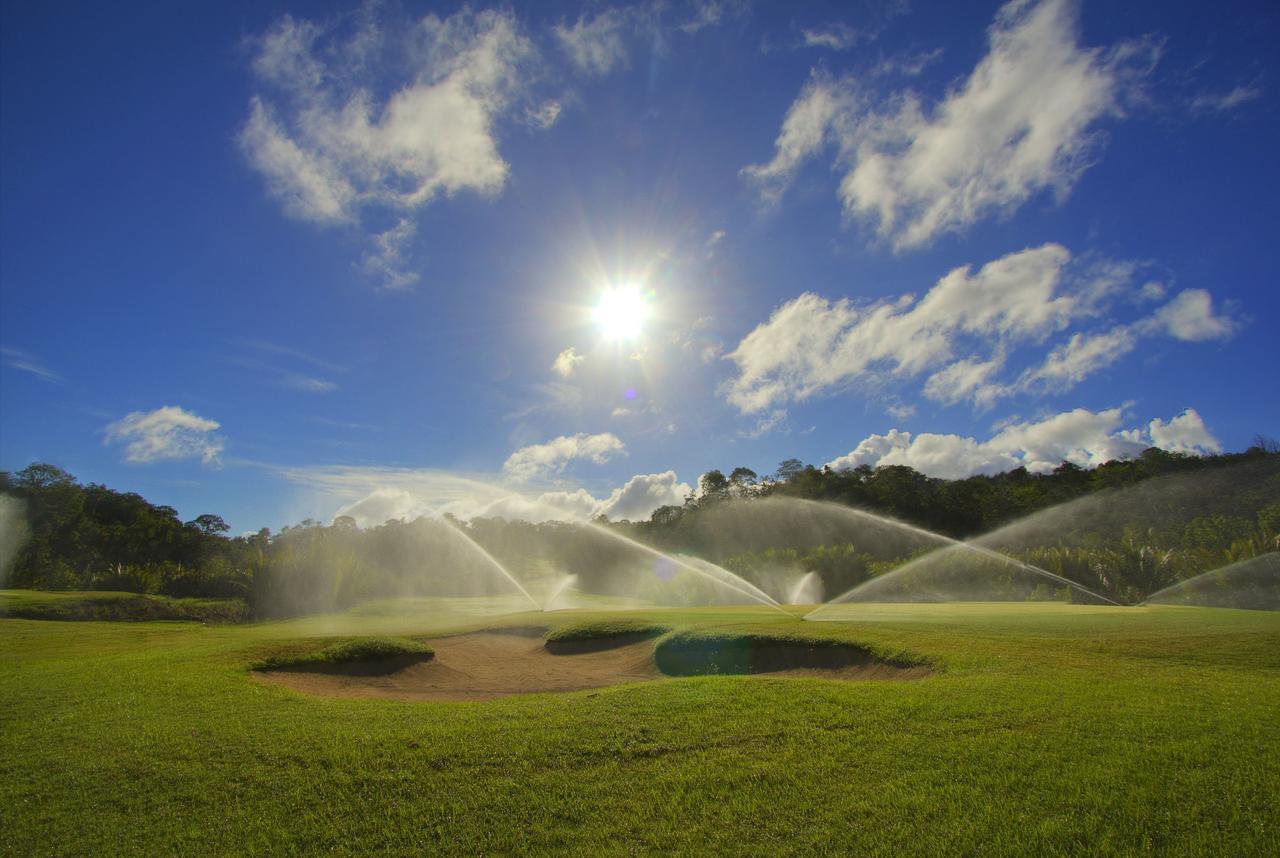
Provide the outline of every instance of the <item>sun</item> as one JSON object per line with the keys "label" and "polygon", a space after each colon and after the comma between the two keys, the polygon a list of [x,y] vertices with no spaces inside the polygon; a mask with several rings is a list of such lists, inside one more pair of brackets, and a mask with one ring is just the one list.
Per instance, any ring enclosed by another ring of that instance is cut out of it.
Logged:
{"label": "sun", "polygon": [[649,314],[649,307],[645,295],[634,284],[608,288],[602,295],[594,311],[594,318],[605,338],[616,341],[633,340],[640,335],[643,325]]}

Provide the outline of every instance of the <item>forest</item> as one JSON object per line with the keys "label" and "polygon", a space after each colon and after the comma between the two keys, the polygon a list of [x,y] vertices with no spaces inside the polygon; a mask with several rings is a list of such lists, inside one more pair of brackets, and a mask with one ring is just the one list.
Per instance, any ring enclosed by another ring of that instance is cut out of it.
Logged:
{"label": "forest", "polygon": [[[718,564],[771,593],[779,590],[778,572],[816,573],[826,594],[839,593],[937,547],[898,528],[832,529],[805,512],[839,507],[873,513],[961,540],[996,531],[1008,522],[1045,520],[999,549],[1118,600],[1137,601],[1156,590],[1214,568],[1280,549],[1280,453],[1273,442],[1261,440],[1244,452],[1199,457],[1149,448],[1141,456],[1086,469],[1066,462],[1045,475],[1019,470],[958,480],[935,479],[901,465],[836,471],[788,460],[764,477],[745,467],[707,471],[683,505],[659,507],[647,521],[529,522],[486,517],[463,522],[448,516],[361,528],[343,515],[327,526],[310,520],[274,533],[231,536],[226,521],[212,512],[184,522],[172,507],[152,504],[141,496],[78,480],[57,466],[38,462],[16,472],[0,472],[0,493],[20,510],[21,541],[0,576],[6,587],[52,590],[94,590],[241,599],[256,618],[341,610],[370,599],[420,595],[480,595],[471,542],[482,547],[533,589],[570,574],[589,592],[610,592],[621,565],[635,562],[635,551],[621,536],[672,554],[698,557]],[[1052,508],[1075,511],[1068,517],[1033,516]]]}

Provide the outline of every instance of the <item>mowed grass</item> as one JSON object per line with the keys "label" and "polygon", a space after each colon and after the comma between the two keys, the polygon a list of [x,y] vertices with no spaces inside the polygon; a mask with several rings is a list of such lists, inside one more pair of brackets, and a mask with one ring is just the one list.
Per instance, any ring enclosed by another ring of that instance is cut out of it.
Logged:
{"label": "mowed grass", "polygon": [[762,676],[674,678],[563,695],[531,695],[476,704],[316,699],[255,681],[247,666],[280,649],[317,636],[402,635],[417,638],[490,624],[476,603],[462,608],[417,603],[395,610],[249,626],[0,620],[0,848],[12,855],[195,854],[536,854],[556,850],[585,854],[1275,854],[1280,835],[1280,614],[1195,608],[1098,608],[1062,605],[848,606],[838,622],[804,622],[780,611],[748,608],[556,613],[503,617],[498,623],[523,626],[631,621],[669,626],[673,634],[702,630],[830,637],[935,665],[937,673],[920,681],[855,683]]}

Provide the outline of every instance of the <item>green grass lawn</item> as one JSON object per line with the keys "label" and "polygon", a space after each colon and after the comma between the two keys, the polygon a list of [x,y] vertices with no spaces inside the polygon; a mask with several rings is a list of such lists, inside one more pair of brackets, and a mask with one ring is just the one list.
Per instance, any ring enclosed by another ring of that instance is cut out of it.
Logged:
{"label": "green grass lawn", "polygon": [[[848,605],[814,623],[761,607],[486,616],[480,603],[417,604],[253,626],[0,619],[0,850],[10,855],[538,853],[758,854],[1275,854],[1280,843],[1280,613],[1174,607],[1117,609],[1062,605]],[[420,703],[312,698],[256,681],[248,666],[284,649],[314,649],[355,635],[419,638],[491,624],[607,623],[621,620],[670,626],[673,635],[691,631],[828,637],[857,643],[879,654],[933,664],[938,672],[920,681],[855,683],[762,676],[674,678],[562,695],[532,695],[479,703]]]}

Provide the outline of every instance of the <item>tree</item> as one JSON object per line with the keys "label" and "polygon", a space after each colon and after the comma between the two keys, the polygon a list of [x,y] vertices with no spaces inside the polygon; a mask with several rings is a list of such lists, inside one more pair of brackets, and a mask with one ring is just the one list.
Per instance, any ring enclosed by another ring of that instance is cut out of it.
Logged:
{"label": "tree", "polygon": [[702,475],[699,481],[699,485],[703,502],[704,501],[726,497],[730,486],[729,482],[720,470],[712,470]]}
{"label": "tree", "polygon": [[17,485],[25,489],[40,490],[50,488],[54,486],[75,484],[76,480],[71,474],[56,466],[46,463],[33,463],[17,473]]}
{"label": "tree", "polygon": [[785,483],[804,471],[804,465],[799,459],[791,458],[783,461],[779,464],[776,473],[777,480]]}
{"label": "tree", "polygon": [[195,519],[186,523],[186,526],[191,527],[208,536],[214,536],[223,534],[229,531],[230,527],[221,516],[213,514],[202,514]]}

